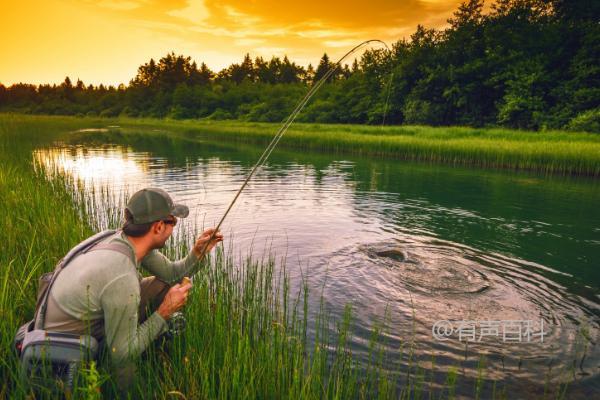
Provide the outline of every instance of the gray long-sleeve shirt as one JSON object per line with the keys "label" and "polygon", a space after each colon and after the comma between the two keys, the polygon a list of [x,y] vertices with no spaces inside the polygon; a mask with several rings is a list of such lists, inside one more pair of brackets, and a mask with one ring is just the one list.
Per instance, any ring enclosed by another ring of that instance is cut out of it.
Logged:
{"label": "gray long-sleeve shirt", "polygon": [[117,241],[124,243],[131,249],[131,256],[110,250],[97,250],[77,256],[57,278],[50,293],[44,329],[84,334],[88,332],[98,338],[103,338],[111,354],[112,363],[123,372],[119,380],[125,386],[130,379],[134,369],[133,359],[143,352],[153,340],[166,330],[167,326],[166,322],[156,311],[139,326],[138,321],[138,310],[140,302],[140,266],[161,279],[172,284],[195,273],[198,259],[194,252],[190,252],[185,258],[172,262],[157,250],[151,251],[141,262],[137,262],[133,246],[124,234],[119,232],[102,241],[106,243]]}

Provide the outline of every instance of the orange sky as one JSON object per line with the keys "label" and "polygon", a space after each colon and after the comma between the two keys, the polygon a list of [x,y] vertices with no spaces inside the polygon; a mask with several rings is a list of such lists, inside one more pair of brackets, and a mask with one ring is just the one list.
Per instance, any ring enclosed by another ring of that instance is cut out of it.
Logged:
{"label": "orange sky", "polygon": [[316,64],[324,51],[335,59],[363,40],[375,38],[391,43],[414,32],[418,22],[428,27],[442,27],[461,1],[457,0],[389,0],[345,1],[305,0],[296,2],[264,0],[61,0],[1,0],[0,82],[7,86],[16,82],[39,83],[61,83],[67,75],[73,80],[80,78],[87,84],[110,84],[127,83],[135,74],[138,66],[153,58],[157,59],[171,51],[191,57],[217,71],[233,62],[239,62],[245,53],[267,57],[288,55],[291,60],[303,65]]}

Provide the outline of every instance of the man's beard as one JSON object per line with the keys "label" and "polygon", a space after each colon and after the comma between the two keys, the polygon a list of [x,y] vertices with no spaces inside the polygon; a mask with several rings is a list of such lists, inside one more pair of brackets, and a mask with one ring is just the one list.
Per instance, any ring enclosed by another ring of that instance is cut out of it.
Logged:
{"label": "man's beard", "polygon": [[161,242],[163,243],[158,243],[153,246],[153,249],[160,249],[164,248],[168,239],[169,238],[165,239],[165,240]]}

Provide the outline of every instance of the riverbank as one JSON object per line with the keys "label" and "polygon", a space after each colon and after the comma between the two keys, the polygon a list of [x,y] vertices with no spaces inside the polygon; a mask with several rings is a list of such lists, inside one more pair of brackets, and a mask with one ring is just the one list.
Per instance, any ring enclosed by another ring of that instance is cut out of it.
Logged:
{"label": "riverbank", "polygon": [[[279,147],[315,152],[322,152],[418,161],[487,168],[536,171],[554,174],[600,176],[600,134],[557,131],[535,132],[502,129],[453,127],[399,126],[380,127],[374,126],[318,124],[298,124],[294,123],[279,143]],[[158,134],[200,141],[207,139],[216,139],[230,142],[266,145],[278,130],[280,124],[230,121],[173,120],[119,118],[108,119],[0,114],[1,119],[18,119],[24,123],[48,126],[57,124],[78,126],[82,128],[106,128],[112,126],[112,133],[123,134],[132,133],[150,135]]]}

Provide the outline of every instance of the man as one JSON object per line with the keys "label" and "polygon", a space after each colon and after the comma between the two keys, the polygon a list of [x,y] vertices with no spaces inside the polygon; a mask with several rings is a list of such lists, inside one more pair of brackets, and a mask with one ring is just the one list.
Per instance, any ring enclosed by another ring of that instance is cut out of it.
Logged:
{"label": "man", "polygon": [[[191,252],[181,260],[172,262],[157,250],[163,247],[172,233],[178,218],[186,218],[190,212],[187,206],[174,204],[168,193],[160,189],[148,188],[137,192],[130,199],[125,210],[125,222],[123,228],[100,243],[112,245],[112,249],[100,249],[81,254],[71,261],[63,273],[59,274],[49,294],[44,329],[48,330],[92,335],[106,346],[119,386],[124,389],[131,383],[135,370],[135,360],[154,340],[167,331],[167,322],[173,314],[185,305],[191,284],[179,284],[183,277],[192,275],[196,272],[199,260],[224,238],[218,232],[208,244],[214,229],[206,229],[195,243]],[[139,270],[141,266],[155,276],[142,279]],[[148,309],[154,312],[147,316]]]}

